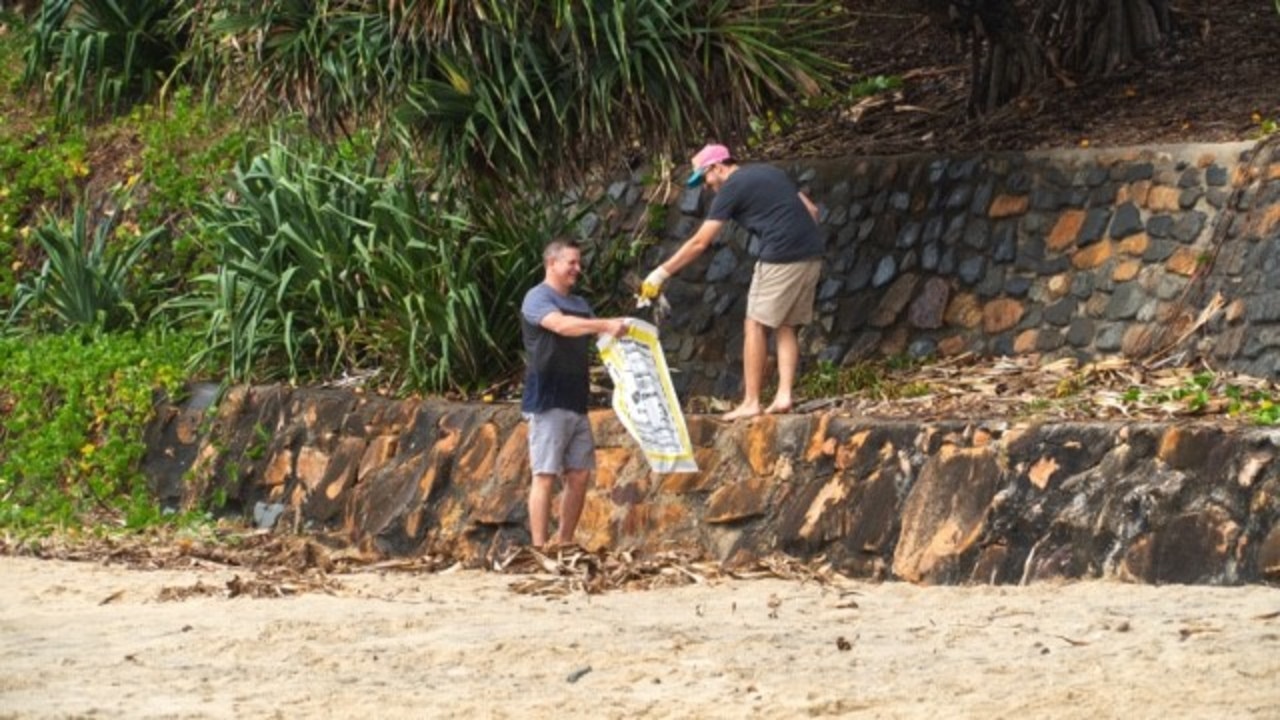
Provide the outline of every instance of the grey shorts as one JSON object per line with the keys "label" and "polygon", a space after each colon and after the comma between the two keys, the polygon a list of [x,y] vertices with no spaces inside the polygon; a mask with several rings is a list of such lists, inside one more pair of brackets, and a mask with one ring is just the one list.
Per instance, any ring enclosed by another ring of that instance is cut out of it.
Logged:
{"label": "grey shorts", "polygon": [[534,475],[545,474],[558,475],[567,470],[591,470],[595,468],[594,445],[590,424],[586,415],[563,409],[552,409],[541,413],[524,415],[529,423],[530,466]]}
{"label": "grey shorts", "polygon": [[770,328],[805,325],[813,320],[816,287],[821,273],[822,263],[820,258],[792,263],[769,263],[762,261],[756,263],[748,298],[746,316]]}

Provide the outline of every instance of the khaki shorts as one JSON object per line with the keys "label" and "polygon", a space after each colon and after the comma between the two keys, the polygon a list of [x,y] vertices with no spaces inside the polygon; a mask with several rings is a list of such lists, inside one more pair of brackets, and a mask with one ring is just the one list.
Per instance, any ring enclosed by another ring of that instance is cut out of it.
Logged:
{"label": "khaki shorts", "polygon": [[768,263],[760,260],[756,264],[749,292],[746,316],[769,328],[804,325],[812,321],[816,287],[821,273],[822,259],[813,259],[792,263]]}

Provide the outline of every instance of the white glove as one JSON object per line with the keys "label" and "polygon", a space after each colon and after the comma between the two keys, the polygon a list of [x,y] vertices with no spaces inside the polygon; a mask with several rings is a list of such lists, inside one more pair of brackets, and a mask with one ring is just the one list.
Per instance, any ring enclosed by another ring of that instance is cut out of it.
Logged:
{"label": "white glove", "polygon": [[647,300],[651,300],[657,297],[660,293],[663,285],[671,275],[660,265],[651,272],[646,277],[643,282],[640,291],[641,298]]}

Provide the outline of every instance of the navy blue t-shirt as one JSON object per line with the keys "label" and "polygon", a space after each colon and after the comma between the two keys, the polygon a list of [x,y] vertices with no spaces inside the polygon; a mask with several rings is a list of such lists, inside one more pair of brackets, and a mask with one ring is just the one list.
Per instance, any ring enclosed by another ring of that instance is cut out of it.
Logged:
{"label": "navy blue t-shirt", "polygon": [[543,328],[540,323],[551,312],[558,311],[566,315],[588,318],[595,316],[586,300],[578,295],[562,295],[544,282],[526,292],[521,309],[523,339],[527,365],[522,402],[522,412],[539,413],[552,409],[563,409],[581,413],[587,413],[589,397],[589,350],[592,336],[566,337]]}
{"label": "navy blue t-shirt", "polygon": [[723,221],[733,220],[758,237],[760,242],[759,260],[772,263],[789,263],[820,257],[824,251],[824,240],[819,227],[798,195],[798,188],[782,170],[767,164],[740,165],[723,183],[712,201],[708,219]]}

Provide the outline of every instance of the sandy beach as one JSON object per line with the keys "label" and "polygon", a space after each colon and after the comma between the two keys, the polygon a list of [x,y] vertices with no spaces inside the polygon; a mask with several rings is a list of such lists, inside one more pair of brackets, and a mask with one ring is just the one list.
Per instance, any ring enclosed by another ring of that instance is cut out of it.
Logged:
{"label": "sandy beach", "polygon": [[470,570],[437,573],[367,572],[338,575],[332,589],[274,598],[229,597],[224,587],[237,573],[222,568],[146,571],[97,563],[0,557],[0,718],[260,718],[328,717],[629,718],[809,717],[930,718],[1280,717],[1280,590],[1268,587],[1157,587],[1097,581],[1023,587],[933,587],[848,581],[820,584],[778,579],[718,580],[676,588],[546,597],[513,592],[514,576]]}

